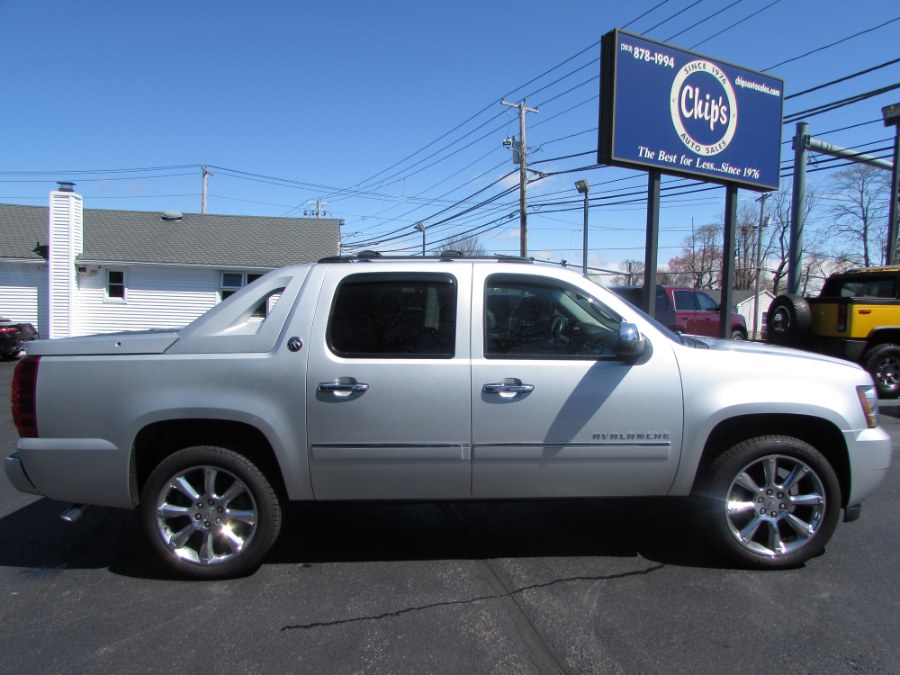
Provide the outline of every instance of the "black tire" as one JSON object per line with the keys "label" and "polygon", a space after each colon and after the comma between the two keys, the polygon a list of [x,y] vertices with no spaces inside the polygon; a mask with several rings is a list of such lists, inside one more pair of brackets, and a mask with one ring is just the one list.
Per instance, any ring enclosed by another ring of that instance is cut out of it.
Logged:
{"label": "black tire", "polygon": [[900,396],[900,346],[889,343],[878,345],[869,350],[863,359],[865,368],[872,376],[876,386],[879,398],[886,399],[893,399]]}
{"label": "black tire", "polygon": [[767,317],[767,340],[775,344],[790,346],[801,344],[807,337],[811,324],[811,312],[808,302],[802,296],[789,294],[776,297],[770,305]]}
{"label": "black tire", "polygon": [[711,531],[716,543],[727,556],[743,565],[760,569],[783,569],[797,566],[821,553],[836,527],[841,507],[841,492],[839,482],[831,465],[816,449],[799,439],[783,436],[761,436],[739,443],[717,458],[710,466],[705,494]]}
{"label": "black tire", "polygon": [[740,329],[732,330],[731,339],[737,341],[744,341],[747,339],[747,335]]}
{"label": "black tire", "polygon": [[277,538],[282,523],[282,506],[279,496],[261,470],[246,457],[228,449],[211,446],[197,446],[183,449],[167,457],[154,469],[143,488],[140,509],[142,523],[151,546],[168,566],[181,575],[197,579],[222,579],[245,575],[256,569]]}

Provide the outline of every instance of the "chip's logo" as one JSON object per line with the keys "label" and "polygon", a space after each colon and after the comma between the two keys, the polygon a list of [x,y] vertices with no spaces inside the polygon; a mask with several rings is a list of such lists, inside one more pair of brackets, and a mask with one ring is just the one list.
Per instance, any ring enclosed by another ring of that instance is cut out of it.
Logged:
{"label": "chip's logo", "polygon": [[738,113],[735,93],[730,81],[721,68],[710,62],[702,59],[693,61],[680,68],[673,82],[670,95],[670,111],[673,124],[682,142],[692,151],[701,155],[715,155],[726,149],[733,139],[737,129]]}

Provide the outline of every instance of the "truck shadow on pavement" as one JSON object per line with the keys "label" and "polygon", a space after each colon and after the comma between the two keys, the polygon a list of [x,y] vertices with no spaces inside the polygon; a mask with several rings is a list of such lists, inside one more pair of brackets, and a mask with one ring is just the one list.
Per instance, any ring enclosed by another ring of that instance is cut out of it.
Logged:
{"label": "truck shadow on pavement", "polygon": [[[702,520],[688,500],[647,498],[526,502],[291,504],[280,537],[262,565],[344,562],[478,559],[544,557],[640,557],[660,564],[695,567],[732,568],[731,564],[716,553],[703,536]],[[40,499],[0,519],[0,567],[22,568],[24,574],[44,574],[70,569],[108,569],[115,574],[135,578],[168,579],[175,578],[154,556],[146,542],[136,512],[96,507],[88,510],[78,523],[67,523],[58,518],[66,505],[46,499]]]}

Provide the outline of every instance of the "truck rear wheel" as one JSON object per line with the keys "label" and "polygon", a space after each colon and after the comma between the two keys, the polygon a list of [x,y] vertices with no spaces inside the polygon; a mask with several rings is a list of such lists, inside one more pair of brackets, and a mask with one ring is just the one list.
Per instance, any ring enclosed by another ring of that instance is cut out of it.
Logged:
{"label": "truck rear wheel", "polygon": [[281,500],[263,473],[247,458],[229,449],[211,446],[197,446],[183,449],[167,457],[153,470],[142,492],[141,519],[150,544],[169,567],[184,576],[200,579],[219,579],[240,576],[255,570],[278,536],[282,517]]}
{"label": "truck rear wheel", "polygon": [[714,461],[709,470],[706,497],[708,502],[712,533],[725,554],[743,565],[763,569],[780,569],[797,566],[821,552],[835,529],[841,506],[841,494],[838,479],[829,462],[813,447],[798,439],[785,436],[760,436],[737,444]]}
{"label": "truck rear wheel", "polygon": [[781,345],[789,346],[801,343],[808,333],[811,325],[811,310],[806,299],[798,295],[788,294],[776,297],[770,305],[767,318],[767,335],[770,342]]}
{"label": "truck rear wheel", "polygon": [[887,399],[893,399],[900,396],[900,346],[888,343],[875,346],[864,357],[864,366],[873,378],[880,398]]}

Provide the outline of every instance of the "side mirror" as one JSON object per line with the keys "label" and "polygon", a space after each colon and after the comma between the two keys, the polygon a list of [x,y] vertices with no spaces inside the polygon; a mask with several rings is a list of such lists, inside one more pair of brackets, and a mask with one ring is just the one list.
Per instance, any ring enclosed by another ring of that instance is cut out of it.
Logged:
{"label": "side mirror", "polygon": [[648,342],[640,333],[636,325],[628,322],[622,322],[619,327],[617,350],[618,355],[622,358],[629,361],[635,361],[644,355],[647,349]]}

